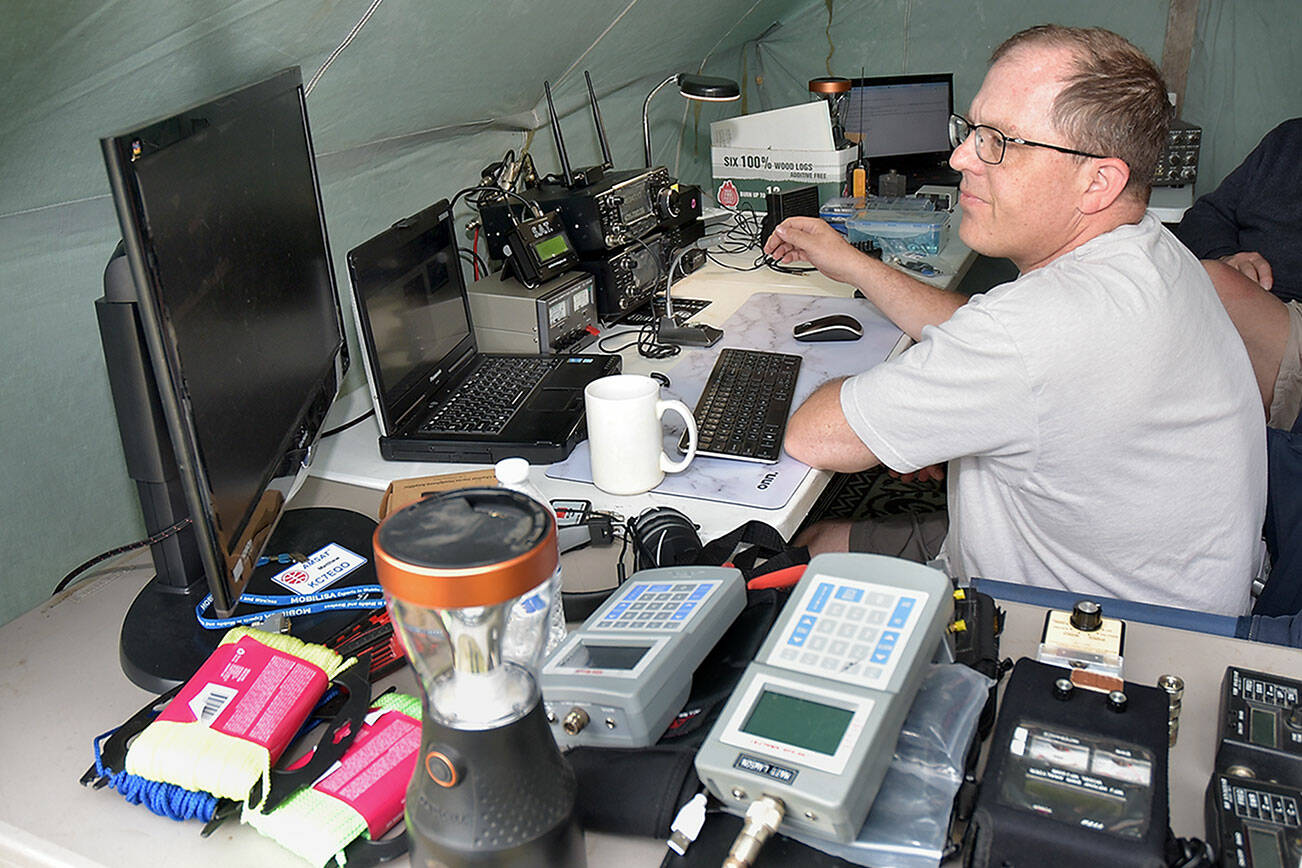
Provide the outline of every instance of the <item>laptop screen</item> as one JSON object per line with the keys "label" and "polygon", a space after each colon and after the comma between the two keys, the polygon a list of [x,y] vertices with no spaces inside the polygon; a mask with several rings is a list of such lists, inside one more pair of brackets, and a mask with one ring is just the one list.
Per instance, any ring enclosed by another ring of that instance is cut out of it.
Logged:
{"label": "laptop screen", "polygon": [[404,415],[412,400],[422,399],[447,373],[446,368],[474,345],[452,217],[444,200],[354,249],[348,257],[366,336],[384,405],[396,419]]}

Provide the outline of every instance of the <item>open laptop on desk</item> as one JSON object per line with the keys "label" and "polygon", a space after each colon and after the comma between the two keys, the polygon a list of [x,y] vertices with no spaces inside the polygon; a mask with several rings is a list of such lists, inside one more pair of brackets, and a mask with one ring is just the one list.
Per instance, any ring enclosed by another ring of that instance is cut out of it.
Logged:
{"label": "open laptop on desk", "polygon": [[347,253],[353,305],[362,341],[366,376],[380,429],[379,448],[384,459],[490,464],[506,457],[523,457],[538,465],[563,460],[584,437],[584,388],[589,381],[620,371],[618,356],[491,354],[478,352],[449,202],[442,201],[398,223]]}

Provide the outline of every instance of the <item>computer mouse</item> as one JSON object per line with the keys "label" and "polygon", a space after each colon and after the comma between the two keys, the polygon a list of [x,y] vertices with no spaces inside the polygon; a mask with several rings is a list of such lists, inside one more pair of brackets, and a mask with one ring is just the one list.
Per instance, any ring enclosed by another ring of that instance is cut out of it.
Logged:
{"label": "computer mouse", "polygon": [[851,341],[860,339],[863,334],[863,328],[857,320],[847,314],[834,314],[820,317],[794,325],[793,335],[796,340],[806,342],[837,341]]}

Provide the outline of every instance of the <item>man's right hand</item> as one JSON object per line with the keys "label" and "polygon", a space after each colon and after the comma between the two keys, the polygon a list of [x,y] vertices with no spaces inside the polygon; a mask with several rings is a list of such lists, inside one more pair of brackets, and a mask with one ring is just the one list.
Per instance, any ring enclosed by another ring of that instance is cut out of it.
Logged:
{"label": "man's right hand", "polygon": [[1241,272],[1267,290],[1271,289],[1273,285],[1273,276],[1271,266],[1260,253],[1255,251],[1242,251],[1237,253],[1221,257],[1221,261]]}
{"label": "man's right hand", "polygon": [[776,227],[765,245],[764,252],[775,260],[785,263],[800,261],[808,262],[829,278],[843,283],[858,284],[862,279],[862,270],[868,257],[854,248],[835,230],[821,219],[810,217],[790,217]]}

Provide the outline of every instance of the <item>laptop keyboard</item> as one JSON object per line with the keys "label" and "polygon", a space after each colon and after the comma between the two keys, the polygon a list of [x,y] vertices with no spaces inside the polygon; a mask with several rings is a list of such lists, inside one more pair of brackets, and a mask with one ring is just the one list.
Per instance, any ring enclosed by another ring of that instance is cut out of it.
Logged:
{"label": "laptop keyboard", "polygon": [[698,429],[698,455],[739,459],[763,463],[775,463],[779,458],[801,360],[799,356],[766,351],[725,348],[719,354],[694,413]]}
{"label": "laptop keyboard", "polygon": [[556,358],[536,357],[480,357],[479,363],[457,390],[443,400],[438,408],[420,429],[424,433],[463,433],[496,434],[501,432],[529,394],[558,362]]}

